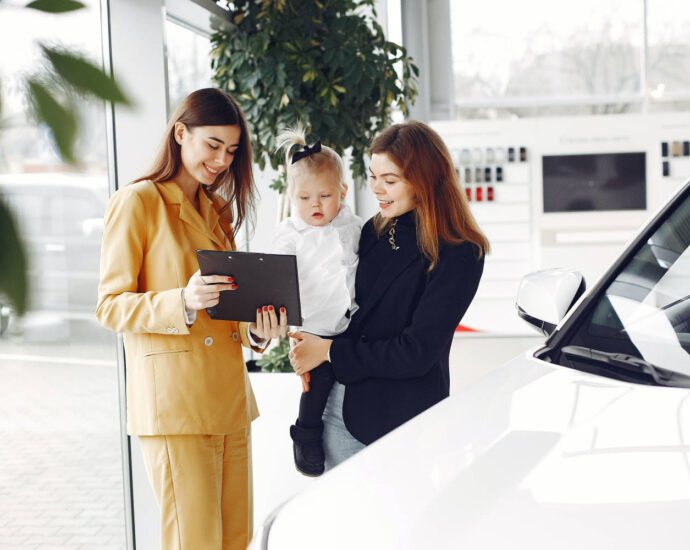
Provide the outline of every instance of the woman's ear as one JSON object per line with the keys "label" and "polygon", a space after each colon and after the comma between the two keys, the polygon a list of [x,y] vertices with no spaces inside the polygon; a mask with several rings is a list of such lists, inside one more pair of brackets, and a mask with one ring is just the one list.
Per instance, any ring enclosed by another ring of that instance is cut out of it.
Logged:
{"label": "woman's ear", "polygon": [[187,128],[185,124],[181,122],[176,122],[174,126],[174,130],[173,130],[175,141],[181,146]]}

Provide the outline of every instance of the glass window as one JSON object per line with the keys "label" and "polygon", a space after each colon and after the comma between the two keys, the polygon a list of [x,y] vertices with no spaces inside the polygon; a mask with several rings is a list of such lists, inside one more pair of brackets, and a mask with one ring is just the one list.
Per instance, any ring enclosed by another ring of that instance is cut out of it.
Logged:
{"label": "glass window", "polygon": [[451,3],[454,65],[456,96],[460,102],[478,98],[566,97],[570,96],[623,95],[640,92],[640,53],[643,43],[643,12],[641,1],[617,0],[585,0],[575,3],[551,2],[547,0],[531,0],[509,3],[499,0],[490,0],[479,3],[464,0]]}
{"label": "glass window", "polygon": [[[491,118],[628,113],[641,112],[643,103],[649,112],[690,110],[690,77],[687,68],[690,63],[690,39],[686,30],[690,24],[690,3],[679,3],[672,0],[586,0],[576,3],[550,2],[546,0],[529,0],[519,3],[490,0],[477,4],[468,0],[450,2],[455,99],[461,118]],[[642,86],[644,55],[646,53],[646,90]],[[647,31],[646,45],[644,35],[645,11]]]}
{"label": "glass window", "polygon": [[88,184],[83,186],[75,187],[68,193],[57,195],[49,202],[46,221],[49,225],[52,234],[83,239],[95,236],[100,241],[100,234],[94,235],[93,220],[102,219],[105,203],[105,198],[92,191]]}
{"label": "glass window", "polygon": [[168,90],[169,98],[168,105],[171,113],[181,100],[194,90],[213,86],[211,81],[212,73],[210,65],[210,55],[211,47],[209,35],[170,20],[166,22],[166,46],[168,69]]}
{"label": "glass window", "polygon": [[[454,80],[458,116],[465,118],[485,118],[631,113],[640,112],[643,102],[650,101],[649,111],[686,110],[690,93],[690,78],[686,69],[690,60],[690,46],[686,30],[690,21],[690,4],[661,0],[586,0],[576,3],[550,2],[546,0],[529,0],[519,3],[508,3],[497,0],[475,3],[465,0],[451,2]],[[647,54],[647,90],[642,89],[644,49]],[[644,25],[646,5],[648,36],[645,46]]]}
{"label": "glass window", "polygon": [[[671,0],[647,0],[648,46],[648,88],[653,100],[666,100],[680,94],[684,95],[686,99],[690,94],[690,74],[687,68],[690,66],[690,36],[687,31],[690,26],[690,3],[684,2],[675,2]],[[690,110],[686,101],[684,110]]]}
{"label": "glass window", "polygon": [[37,193],[27,193],[22,189],[14,189],[10,187],[14,178],[4,175],[0,177],[0,197],[11,209],[20,233],[25,237],[31,237],[46,232],[46,226],[43,211],[43,198]]}
{"label": "glass window", "polygon": [[28,114],[23,80],[43,70],[39,42],[63,46],[99,63],[102,57],[100,1],[86,0],[87,9],[56,15],[0,4],[0,51],[5,52],[0,69],[2,120],[0,127],[0,198],[12,208],[28,253],[30,293],[28,313],[19,319],[0,296],[0,429],[0,503],[4,533],[11,533],[12,544],[67,548],[125,548],[125,528],[116,336],[98,326],[95,318],[102,223],[109,185],[104,104],[73,97],[83,128],[76,147],[80,166],[67,166],[61,161],[48,131]]}

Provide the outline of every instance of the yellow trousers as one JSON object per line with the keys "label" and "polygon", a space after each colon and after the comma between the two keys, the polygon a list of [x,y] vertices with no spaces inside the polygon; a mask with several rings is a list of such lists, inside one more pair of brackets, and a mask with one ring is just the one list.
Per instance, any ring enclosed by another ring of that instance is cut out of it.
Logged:
{"label": "yellow trousers", "polygon": [[253,528],[253,498],[251,456],[251,432],[249,427],[226,435],[189,435],[139,436],[148,477],[154,491],[160,510],[161,550],[245,550],[251,540]]}

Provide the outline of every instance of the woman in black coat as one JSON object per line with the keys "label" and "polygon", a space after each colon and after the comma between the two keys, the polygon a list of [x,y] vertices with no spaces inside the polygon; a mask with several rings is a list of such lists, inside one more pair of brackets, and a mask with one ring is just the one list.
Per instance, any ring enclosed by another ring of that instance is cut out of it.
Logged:
{"label": "woman in black coat", "polygon": [[436,132],[421,122],[411,121],[389,127],[373,140],[371,148],[370,183],[381,210],[363,228],[359,249],[359,264],[356,277],[356,300],[359,306],[346,332],[332,340],[305,333],[291,334],[297,342],[290,354],[291,362],[297,374],[305,374],[325,361],[330,361],[337,382],[332,390],[324,417],[324,447],[328,469],[449,395],[449,355],[455,329],[476,293],[489,243],[476,224],[460,186],[447,148]]}

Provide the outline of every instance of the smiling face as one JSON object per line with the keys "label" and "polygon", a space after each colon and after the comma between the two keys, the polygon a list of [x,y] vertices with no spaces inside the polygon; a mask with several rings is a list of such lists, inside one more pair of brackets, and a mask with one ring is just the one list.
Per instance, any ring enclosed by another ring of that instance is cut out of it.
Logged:
{"label": "smiling face", "polygon": [[391,159],[387,153],[376,153],[372,155],[370,166],[370,186],[379,203],[381,215],[387,218],[397,217],[416,208],[416,201],[412,187],[403,176],[402,169]]}
{"label": "smiling face", "polygon": [[175,140],[181,147],[181,158],[182,164],[176,178],[178,183],[210,185],[214,183],[219,174],[230,167],[233,161],[235,153],[240,144],[241,130],[240,125],[202,126],[191,128],[178,121],[175,125]]}
{"label": "smiling face", "polygon": [[294,181],[293,201],[299,217],[306,223],[313,226],[324,226],[331,222],[339,212],[340,204],[346,194],[347,186],[341,189],[337,176],[333,170],[328,169],[315,173],[305,174]]}

